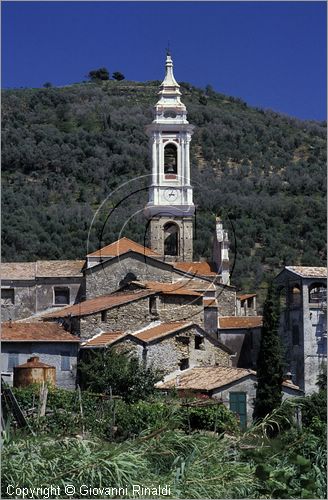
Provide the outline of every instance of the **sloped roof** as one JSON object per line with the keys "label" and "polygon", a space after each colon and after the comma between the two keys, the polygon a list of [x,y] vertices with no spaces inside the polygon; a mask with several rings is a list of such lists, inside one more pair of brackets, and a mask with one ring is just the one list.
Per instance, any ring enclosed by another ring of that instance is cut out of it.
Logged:
{"label": "sloped roof", "polygon": [[70,316],[75,317],[84,316],[106,310],[149,296],[155,293],[155,292],[148,290],[141,290],[141,291],[125,293],[118,293],[100,296],[95,298],[89,299],[74,305],[65,307],[50,313],[43,316],[43,318],[61,318]]}
{"label": "sloped roof", "polygon": [[24,279],[28,280],[35,279],[36,262],[13,262],[7,263],[1,262],[1,280],[10,279],[14,280],[19,279]]}
{"label": "sloped roof", "polygon": [[183,295],[202,296],[202,294],[196,290],[188,287],[188,282],[179,282],[170,283],[154,282],[150,281],[142,282],[134,281],[132,283],[145,288],[156,292],[160,292],[165,294],[176,295]]}
{"label": "sloped roof", "polygon": [[206,262],[177,262],[172,264],[174,268],[175,268],[181,271],[187,272],[192,274],[208,276],[217,276],[217,274],[213,269],[210,263]]}
{"label": "sloped roof", "polygon": [[162,323],[150,328],[149,327],[143,328],[143,329],[133,333],[132,335],[142,341],[149,342],[160,338],[176,332],[189,326],[193,326],[193,323],[188,321],[176,321],[170,322]]}
{"label": "sloped roof", "polygon": [[258,295],[254,293],[252,294],[241,294],[237,295],[237,297],[236,298],[240,300],[244,300],[255,297]]}
{"label": "sloped roof", "polygon": [[224,316],[218,318],[218,329],[237,329],[256,328],[262,326],[262,316]]}
{"label": "sloped roof", "polygon": [[74,342],[79,343],[79,338],[67,332],[57,323],[45,323],[37,322],[33,323],[19,322],[6,322],[1,324],[1,341],[4,342]]}
{"label": "sloped roof", "polygon": [[285,269],[293,273],[305,278],[326,278],[327,276],[327,268],[325,267],[316,267],[294,266],[286,266]]}
{"label": "sloped roof", "polygon": [[39,260],[35,262],[19,262],[1,263],[1,280],[16,280],[31,280],[40,277],[80,277],[83,275],[82,270],[85,260],[57,260],[45,261]]}
{"label": "sloped roof", "polygon": [[81,344],[84,347],[106,347],[106,346],[111,344],[117,340],[126,336],[122,331],[116,331],[114,332],[103,332],[94,336]]}
{"label": "sloped roof", "polygon": [[[171,389],[175,388],[182,389],[210,391],[239,380],[250,375],[256,376],[256,372],[248,369],[227,367],[211,366],[213,367],[201,367],[184,370],[181,374],[164,382],[160,382],[156,384],[156,387],[160,389]],[[178,386],[177,383],[177,377],[178,379]]]}
{"label": "sloped roof", "polygon": [[85,262],[84,260],[62,260],[40,261],[40,260],[36,262],[36,277],[79,277],[83,275],[82,271],[81,271]]}
{"label": "sloped roof", "polygon": [[[214,366],[211,367],[197,367],[188,369],[163,382],[158,382],[155,386],[159,389],[167,390],[176,388],[180,390],[188,390],[211,391],[232,383],[237,382],[246,377],[251,376],[256,376],[256,372],[250,369]],[[284,381],[283,386],[291,389],[300,391],[300,388],[289,381]]]}
{"label": "sloped roof", "polygon": [[128,238],[124,237],[98,250],[87,255],[87,257],[114,257],[122,255],[130,251],[133,251],[140,254],[148,256],[156,257],[160,257],[160,255],[154,251],[149,248],[139,244]]}

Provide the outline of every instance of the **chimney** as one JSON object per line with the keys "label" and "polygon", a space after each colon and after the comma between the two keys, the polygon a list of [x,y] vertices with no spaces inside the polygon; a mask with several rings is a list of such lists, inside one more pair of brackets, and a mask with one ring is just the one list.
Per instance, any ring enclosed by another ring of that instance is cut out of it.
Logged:
{"label": "chimney", "polygon": [[217,301],[215,297],[206,297],[206,295],[203,299],[204,321],[204,330],[208,333],[212,335],[216,340],[218,335],[218,328],[218,305]]}
{"label": "chimney", "polygon": [[219,215],[216,219],[216,228],[214,237],[213,248],[213,261],[217,272],[221,277],[221,283],[228,285],[230,284],[229,259],[229,244],[228,233],[223,227],[222,221]]}

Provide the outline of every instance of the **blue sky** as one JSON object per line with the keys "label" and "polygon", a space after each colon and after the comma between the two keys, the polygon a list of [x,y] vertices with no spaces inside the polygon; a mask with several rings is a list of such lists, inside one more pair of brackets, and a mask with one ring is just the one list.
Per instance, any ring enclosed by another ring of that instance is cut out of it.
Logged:
{"label": "blue sky", "polygon": [[94,2],[18,2],[2,1],[2,87],[41,87],[47,80],[58,86],[82,81],[90,70],[104,65],[110,72],[122,71],[128,79],[140,81],[163,79],[165,48],[169,39],[175,66],[175,75],[178,81],[186,81],[201,87],[211,84],[217,91],[244,99],[251,105],[267,108],[304,119],[326,119],[326,2],[321,2]]}

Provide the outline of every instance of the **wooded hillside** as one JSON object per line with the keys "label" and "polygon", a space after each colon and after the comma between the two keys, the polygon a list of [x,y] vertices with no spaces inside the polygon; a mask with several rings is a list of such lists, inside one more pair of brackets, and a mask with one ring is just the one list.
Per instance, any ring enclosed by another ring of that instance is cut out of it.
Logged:
{"label": "wooded hillside", "polygon": [[[85,254],[124,235],[142,243],[146,235],[142,209],[147,201],[151,169],[147,137],[143,129],[152,119],[152,108],[156,101],[159,82],[138,83],[125,81],[80,84],[59,88],[3,90],[2,119],[2,174],[3,188],[2,203],[3,257],[4,261],[44,259],[64,259],[83,258]],[[325,200],[326,126],[322,123],[301,121],[271,112],[249,107],[243,101],[214,92],[209,85],[204,91],[181,81],[182,100],[187,106],[189,122],[196,126],[191,145],[192,181],[195,189],[194,198],[197,208],[195,235],[195,259],[211,256],[211,243],[216,213],[221,215],[230,234],[232,259],[236,261],[232,282],[242,289],[254,290],[263,287],[271,271],[277,272],[284,265],[325,265]],[[94,214],[106,197],[117,189],[102,206],[91,226]],[[126,197],[108,218],[109,210]],[[87,244],[90,225],[90,238]]]}

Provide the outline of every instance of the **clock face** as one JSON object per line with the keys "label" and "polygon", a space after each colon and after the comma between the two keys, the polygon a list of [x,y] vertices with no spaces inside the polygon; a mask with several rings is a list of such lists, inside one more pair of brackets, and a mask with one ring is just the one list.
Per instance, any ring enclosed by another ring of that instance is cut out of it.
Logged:
{"label": "clock face", "polygon": [[167,201],[172,202],[176,201],[178,197],[178,190],[174,188],[167,188],[164,193],[164,196]]}

